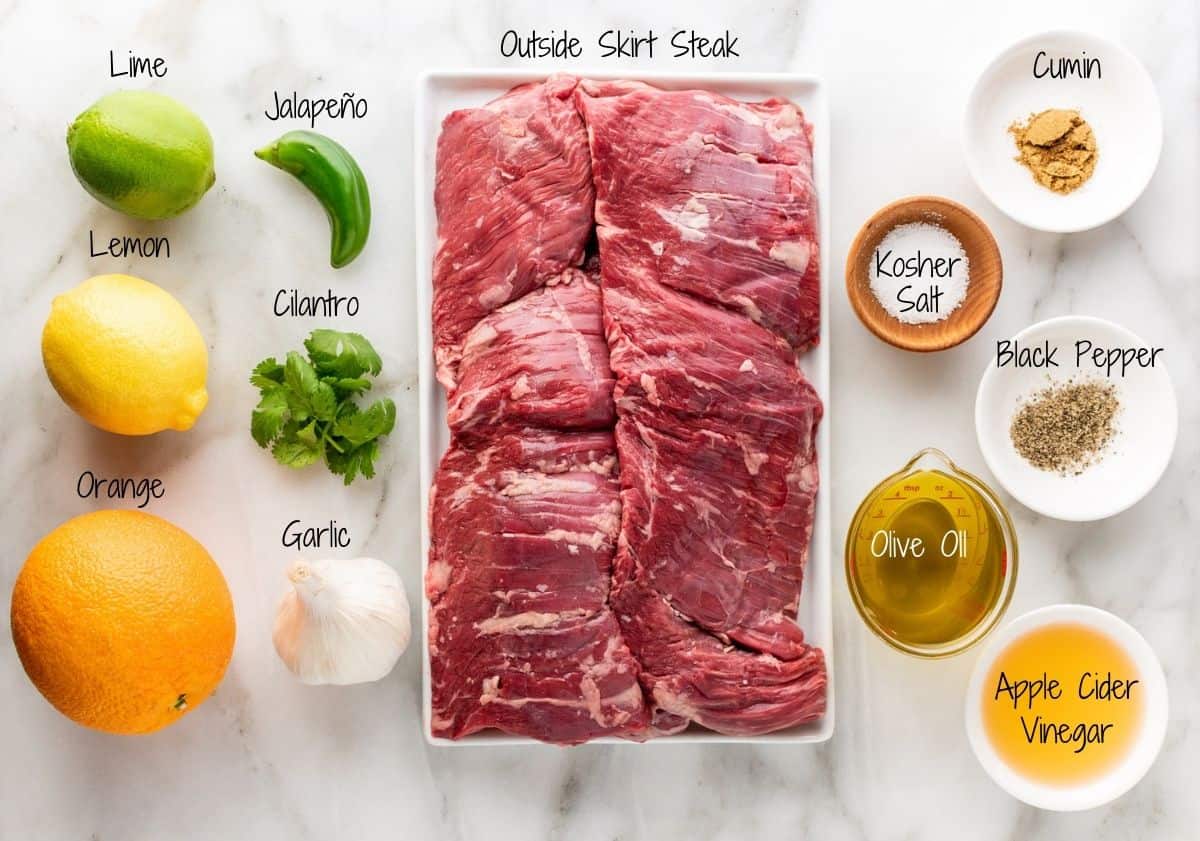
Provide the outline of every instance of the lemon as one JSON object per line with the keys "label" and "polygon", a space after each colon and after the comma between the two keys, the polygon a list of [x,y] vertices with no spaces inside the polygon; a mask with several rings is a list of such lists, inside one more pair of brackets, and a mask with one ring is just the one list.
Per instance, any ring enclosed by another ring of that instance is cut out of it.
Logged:
{"label": "lemon", "polygon": [[78,116],[67,131],[67,144],[71,165],[79,181],[92,196],[109,207],[140,219],[163,219],[177,216],[197,203],[214,182],[213,143],[208,129],[195,113],[171,97],[148,91],[119,91],[102,98]]}
{"label": "lemon", "polygon": [[188,430],[206,406],[207,349],[198,328],[182,305],[162,288],[136,277],[114,274],[92,277],[70,291],[55,298],[42,335],[43,362],[51,382],[64,401],[84,419],[103,430],[126,435],[148,435],[165,429]]}

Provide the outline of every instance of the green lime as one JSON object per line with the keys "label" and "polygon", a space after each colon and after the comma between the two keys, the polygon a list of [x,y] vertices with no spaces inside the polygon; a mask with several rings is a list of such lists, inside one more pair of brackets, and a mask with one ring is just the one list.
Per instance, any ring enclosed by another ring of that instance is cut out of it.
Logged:
{"label": "green lime", "polygon": [[193,206],[214,183],[213,140],[206,126],[195,113],[171,97],[148,91],[119,91],[103,97],[78,116],[67,131],[67,145],[72,168],[83,187],[101,203],[134,217],[145,219],[173,218]]}

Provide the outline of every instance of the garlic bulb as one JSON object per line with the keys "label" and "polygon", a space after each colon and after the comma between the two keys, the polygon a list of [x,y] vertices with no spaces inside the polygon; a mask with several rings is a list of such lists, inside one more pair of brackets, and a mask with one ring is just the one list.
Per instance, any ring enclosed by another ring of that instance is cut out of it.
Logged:
{"label": "garlic bulb", "polygon": [[411,633],[410,608],[402,582],[393,567],[372,557],[346,560],[296,561],[287,570],[292,586],[278,607],[273,634],[275,649],[286,666],[306,684],[350,684],[375,681],[387,676],[409,644]]}

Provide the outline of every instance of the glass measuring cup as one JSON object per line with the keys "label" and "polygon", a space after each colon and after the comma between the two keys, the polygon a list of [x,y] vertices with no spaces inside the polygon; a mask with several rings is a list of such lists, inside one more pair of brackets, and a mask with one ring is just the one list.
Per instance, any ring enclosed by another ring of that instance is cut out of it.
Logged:
{"label": "glass measuring cup", "polygon": [[946,657],[963,652],[988,634],[1004,615],[1015,588],[1018,554],[1015,532],[1007,511],[991,489],[977,477],[960,468],[941,450],[927,448],[917,453],[901,469],[885,478],[868,493],[856,512],[847,535],[845,557],[847,582],[852,600],[867,626],[888,645],[911,655],[926,658]]}

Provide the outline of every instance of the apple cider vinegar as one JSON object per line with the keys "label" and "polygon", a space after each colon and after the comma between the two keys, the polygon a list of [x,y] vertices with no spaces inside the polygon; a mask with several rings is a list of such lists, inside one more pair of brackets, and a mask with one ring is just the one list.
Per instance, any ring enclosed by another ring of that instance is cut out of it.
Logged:
{"label": "apple cider vinegar", "polygon": [[1104,632],[1080,623],[1062,622],[1038,627],[1013,640],[996,658],[982,684],[982,722],[984,734],[1001,760],[1020,776],[1045,784],[1070,786],[1082,784],[1104,776],[1124,760],[1140,737],[1145,718],[1142,682],[1132,658],[1121,645]]}

